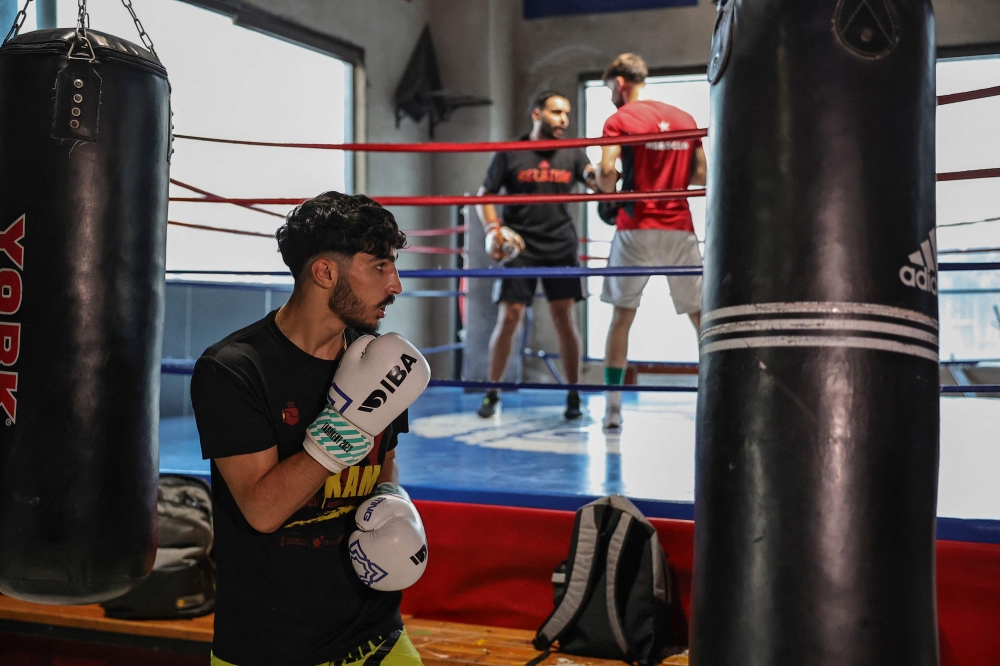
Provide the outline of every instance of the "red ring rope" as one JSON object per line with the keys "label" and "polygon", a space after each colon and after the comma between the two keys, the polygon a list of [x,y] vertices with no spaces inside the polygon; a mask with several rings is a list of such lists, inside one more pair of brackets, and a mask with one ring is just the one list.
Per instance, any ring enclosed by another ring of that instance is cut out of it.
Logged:
{"label": "red ring rope", "polygon": [[[632,145],[655,141],[695,139],[707,136],[708,129],[695,129],[651,134],[615,137],[561,139],[555,140],[457,143],[453,142],[428,143],[314,143],[272,142],[226,139],[180,134],[175,134],[173,138],[206,142],[263,147],[276,147],[367,152],[447,153],[464,152],[533,151],[608,145]],[[937,97],[937,105],[944,105],[996,96],[1000,96],[1000,86],[946,95]]]}
{"label": "red ring rope", "polygon": [[[199,230],[273,239],[273,234],[236,229],[225,228],[174,221],[168,221],[168,225],[177,226]],[[458,255],[463,253],[463,249],[429,246],[407,246],[401,250],[407,252],[423,254]],[[452,234],[451,228],[446,230],[420,230],[416,233],[403,231],[409,236],[420,236],[419,231],[444,231]],[[443,234],[424,234],[428,235],[445,235]]]}
{"label": "red ring rope", "polygon": [[707,136],[708,129],[695,129],[637,135],[614,137],[558,139],[554,140],[458,143],[454,142],[426,143],[291,143],[235,140],[175,134],[174,138],[216,143],[265,147],[277,147],[368,152],[445,153],[476,152],[539,151],[609,145],[633,145],[651,142],[697,139]]}
{"label": "red ring rope", "polygon": [[[217,195],[171,178],[170,183],[209,198],[222,198]],[[271,216],[279,217],[283,219],[285,217],[278,213],[255,207],[251,205],[244,205],[242,207]]]}
{"label": "red ring rope", "polygon": [[[469,196],[441,195],[435,196],[377,196],[371,198],[385,206],[438,206],[490,204],[517,205],[564,203],[577,203],[593,201],[667,200],[705,196],[705,189],[689,190],[670,190],[651,192],[625,192],[603,193],[502,195]],[[242,206],[267,205],[300,205],[307,198],[227,198],[212,196],[208,197],[170,197],[170,202],[199,203],[227,203]],[[1000,168],[940,173],[936,176],[939,182],[1000,177]]]}
{"label": "red ring rope", "polygon": [[[651,192],[623,192],[596,194],[587,193],[573,194],[537,194],[515,195],[459,196],[450,195],[440,196],[385,196],[371,197],[384,206],[439,206],[487,204],[521,205],[551,203],[576,203],[594,201],[667,200],[706,196],[704,188],[694,190],[670,190]],[[299,205],[308,199],[305,198],[227,198],[171,197],[170,202],[229,203],[239,205]]]}
{"label": "red ring rope", "polygon": [[937,174],[937,182],[964,180],[1000,177],[1000,168],[993,168],[991,169],[983,169],[962,171],[941,173]]}
{"label": "red ring rope", "polygon": [[943,105],[968,101],[990,97],[1000,96],[1000,86],[988,88],[940,96],[937,99],[937,105]]}

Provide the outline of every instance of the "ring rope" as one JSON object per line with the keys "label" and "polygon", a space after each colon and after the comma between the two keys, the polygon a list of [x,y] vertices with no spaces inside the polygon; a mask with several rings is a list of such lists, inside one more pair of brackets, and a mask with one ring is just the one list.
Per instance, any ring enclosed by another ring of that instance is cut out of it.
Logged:
{"label": "ring rope", "polygon": [[[671,200],[705,196],[705,189],[669,190],[649,192],[636,192],[549,194],[497,195],[473,196],[440,195],[428,196],[373,196],[372,199],[384,206],[441,206],[490,204],[515,205],[578,203],[599,201]],[[299,205],[309,198],[234,198],[170,197],[169,201],[180,203],[227,203],[239,205]]]}
{"label": "ring rope", "polygon": [[[649,192],[636,192],[549,194],[496,195],[472,196],[441,195],[425,196],[374,196],[370,198],[385,206],[439,206],[492,204],[507,205],[558,204],[609,201],[668,200],[706,196],[706,189],[668,190]],[[299,205],[309,199],[284,197],[268,198],[226,198],[214,196],[210,197],[170,197],[169,201],[180,203],[227,203],[247,207],[259,205]],[[942,173],[937,174],[937,181],[941,182],[1000,177],[1000,167]]]}
{"label": "ring rope", "polygon": [[986,169],[981,169],[941,173],[937,174],[937,181],[940,182],[964,180],[1000,177],[1000,168],[988,168]]}
{"label": "ring rope", "polygon": [[[203,195],[210,198],[222,198],[220,196],[171,178],[170,183],[193,192]],[[242,207],[271,216],[278,217],[284,219],[284,215],[271,211],[266,210],[252,205],[244,205]]]}
{"label": "ring rope", "polygon": [[539,151],[609,145],[634,145],[652,142],[692,140],[707,137],[708,129],[701,129],[682,130],[616,137],[592,137],[527,141],[411,143],[297,143],[238,140],[175,134],[173,138],[206,142],[264,147],[272,147],[393,153],[441,153]]}
{"label": "ring rope", "polygon": [[[516,278],[545,277],[631,276],[647,276],[664,275],[697,276],[702,274],[702,266],[624,267],[601,268],[573,267],[501,268],[454,268],[406,269],[398,271],[400,278],[491,278],[512,277]],[[169,269],[165,272],[170,275],[208,275],[289,277],[288,271],[246,271]],[[938,272],[1000,270],[1000,262],[947,262],[938,264]]]}
{"label": "ring rope", "polygon": [[[483,391],[490,390],[515,391],[520,389],[529,390],[574,390],[579,392],[600,393],[611,391],[631,392],[697,393],[698,386],[627,385],[530,383],[494,382],[431,379],[428,387],[463,388]],[[983,384],[979,385],[940,385],[940,394],[1000,393],[1000,385]],[[196,359],[168,359],[161,360],[161,373],[166,374],[191,375],[193,372]],[[453,343],[421,350],[425,353],[436,353],[440,351],[450,351],[457,348],[463,343]]]}
{"label": "ring rope", "polygon": [[940,224],[936,225],[938,228],[949,227],[966,226],[979,224],[1000,221],[1000,216],[997,217],[987,218],[979,220],[949,223]]}
{"label": "ring rope", "polygon": [[[223,228],[176,221],[168,221],[168,225],[207,231],[263,238],[274,239],[274,234],[237,229]],[[465,251],[459,248],[453,248],[429,246],[406,246],[399,251],[420,254],[451,255],[461,255]],[[445,233],[421,234],[412,234],[416,236],[434,236],[455,233],[449,230],[429,230],[433,231],[445,231]]]}
{"label": "ring rope", "polygon": [[[601,268],[573,267],[519,268],[477,268],[455,269],[446,268],[399,270],[400,278],[455,278],[459,277],[480,278],[505,278],[562,277],[568,278],[598,276],[652,276],[656,275],[679,276],[697,276],[702,274],[702,266],[624,267]],[[961,271],[1000,270],[1000,262],[948,262],[938,264],[938,272]]]}
{"label": "ring rope", "polygon": [[938,106],[974,100],[996,96],[1000,96],[1000,86],[987,88],[959,93],[950,94],[936,97]]}
{"label": "ring rope", "polygon": [[[633,145],[656,141],[679,140],[702,138],[708,135],[708,129],[701,128],[694,130],[683,130],[626,137],[611,137],[546,140],[530,142],[518,141],[460,143],[456,142],[422,143],[306,143],[255,141],[228,139],[181,134],[175,134],[173,138],[188,140],[235,145],[371,152],[439,153],[533,151],[608,145]],[[996,96],[1000,96],[1000,86],[936,97],[937,105],[944,105]]]}
{"label": "ring rope", "polygon": [[939,250],[937,252],[938,255],[967,254],[976,254],[985,253],[1000,252],[1000,247],[984,247],[980,248],[965,248],[959,249],[959,248]]}

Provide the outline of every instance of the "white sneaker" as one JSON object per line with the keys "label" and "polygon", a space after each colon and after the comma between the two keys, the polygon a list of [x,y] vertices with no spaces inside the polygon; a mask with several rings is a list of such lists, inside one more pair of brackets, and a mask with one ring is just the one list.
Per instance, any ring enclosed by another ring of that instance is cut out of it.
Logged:
{"label": "white sneaker", "polygon": [[614,409],[610,404],[603,419],[603,428],[606,430],[617,430],[622,427],[623,419],[619,409]]}

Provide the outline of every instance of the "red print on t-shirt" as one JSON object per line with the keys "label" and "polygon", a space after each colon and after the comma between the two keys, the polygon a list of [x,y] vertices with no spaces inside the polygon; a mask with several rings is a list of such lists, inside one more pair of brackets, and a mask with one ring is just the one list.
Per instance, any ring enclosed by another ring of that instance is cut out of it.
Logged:
{"label": "red print on t-shirt", "polygon": [[299,422],[299,412],[293,402],[288,402],[287,407],[282,410],[282,420],[286,425],[293,426]]}

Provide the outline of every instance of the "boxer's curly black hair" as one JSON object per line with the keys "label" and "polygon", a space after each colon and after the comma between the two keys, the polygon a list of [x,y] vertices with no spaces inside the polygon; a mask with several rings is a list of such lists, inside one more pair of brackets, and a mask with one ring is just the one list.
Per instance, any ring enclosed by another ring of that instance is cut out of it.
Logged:
{"label": "boxer's curly black hair", "polygon": [[361,252],[384,258],[391,256],[394,251],[406,246],[406,236],[398,227],[392,214],[378,203],[363,195],[348,195],[330,190],[304,202],[287,215],[286,221],[275,233],[280,254],[296,281],[310,259],[322,253],[333,253],[349,258]]}

